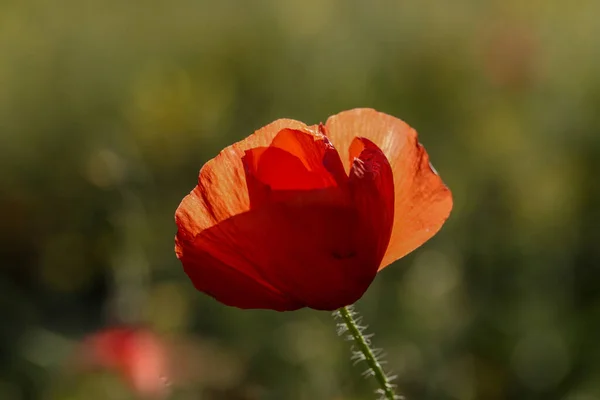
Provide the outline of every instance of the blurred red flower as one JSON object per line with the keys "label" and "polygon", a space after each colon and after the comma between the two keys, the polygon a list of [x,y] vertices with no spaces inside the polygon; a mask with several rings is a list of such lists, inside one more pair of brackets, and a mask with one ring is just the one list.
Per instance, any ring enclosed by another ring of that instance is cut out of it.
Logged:
{"label": "blurred red flower", "polygon": [[354,109],[330,117],[325,124],[309,126],[296,120],[282,119],[269,124],[243,140],[228,147],[202,167],[197,185],[178,207],[175,217],[178,228],[175,250],[187,274],[197,289],[225,304],[242,308],[259,308],[283,311],[306,307],[325,310],[333,310],[353,303],[361,297],[381,269],[415,249],[434,235],[448,217],[452,207],[451,193],[431,166],[426,151],[418,142],[416,131],[399,119],[370,109]]}
{"label": "blurred red flower", "polygon": [[85,339],[83,346],[84,363],[89,367],[99,367],[113,370],[119,374],[135,393],[144,398],[160,399],[166,397],[168,390],[167,374],[168,364],[168,356],[166,346],[160,338],[150,330],[140,328],[124,327],[105,329]]}

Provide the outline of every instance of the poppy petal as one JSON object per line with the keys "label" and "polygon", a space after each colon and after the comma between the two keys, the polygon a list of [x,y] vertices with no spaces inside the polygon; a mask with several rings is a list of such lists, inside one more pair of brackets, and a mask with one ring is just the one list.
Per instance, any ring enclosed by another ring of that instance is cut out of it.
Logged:
{"label": "poppy petal", "polygon": [[[363,242],[377,243],[370,232],[366,233],[359,211],[352,201],[352,194],[339,156],[327,140],[313,138],[307,133],[284,129],[270,148],[248,150],[245,157],[246,177],[250,186],[250,201],[253,206],[249,211],[231,217],[202,231],[192,238],[182,234],[177,236],[177,251],[186,271],[198,289],[226,304],[242,308],[265,308],[283,311],[306,306],[317,309],[331,310],[353,303],[362,296],[375,276],[380,259],[376,253],[377,245],[366,246]],[[268,204],[255,202],[252,184],[261,185],[267,189]],[[341,172],[345,178],[340,184],[332,177]],[[320,181],[306,176],[318,172]],[[355,190],[367,188],[357,180]],[[287,179],[283,172],[292,173],[294,179]]]}
{"label": "poppy petal", "polygon": [[101,367],[111,369],[121,374],[124,379],[137,393],[142,398],[162,399],[168,397],[169,391],[164,379],[169,375],[169,361],[170,355],[166,345],[163,340],[148,329],[129,327],[115,327],[98,332],[85,339],[83,349],[83,367],[87,368],[94,367]]}
{"label": "poppy petal", "polygon": [[[284,129],[276,135],[270,147],[266,148],[261,147],[252,149],[246,151],[242,161],[245,168],[251,208],[259,207],[266,201],[281,201],[285,199],[291,200],[298,195],[297,191],[315,190],[345,186],[347,179],[342,163],[337,152],[324,136],[315,136],[298,130]],[[333,193],[328,190],[325,196],[328,197]]]}
{"label": "poppy petal", "polygon": [[300,130],[287,129],[281,131],[275,136],[270,147],[281,149],[295,156],[300,160],[307,170],[319,175],[322,177],[324,186],[335,186],[346,179],[346,175],[338,153],[329,140],[320,130],[310,134]]}
{"label": "poppy petal", "polygon": [[[416,131],[399,119],[372,109],[356,109],[342,112],[329,118],[326,123],[328,135],[340,154],[341,160],[349,160],[352,142],[355,137],[363,137],[371,141],[381,149],[389,161],[394,177],[395,203],[394,222],[389,246],[381,264],[381,269],[415,249],[432,237],[441,227],[448,217],[452,207],[452,198],[451,193],[430,165],[428,156],[423,146],[418,143]],[[347,164],[346,169],[350,170],[351,164]]]}
{"label": "poppy petal", "polygon": [[[226,223],[220,223],[225,225],[218,229],[214,227],[212,232],[207,231],[191,240],[192,241],[176,237],[176,252],[183,265],[185,271],[194,285],[196,289],[209,295],[226,305],[242,308],[271,309],[281,311],[290,311],[303,307],[303,305],[291,299],[266,281],[252,265],[247,265],[246,260],[238,260],[227,257],[222,257],[223,252],[235,254],[236,248],[223,248],[229,238],[225,237],[230,225]],[[232,265],[226,263],[228,260]]]}
{"label": "poppy petal", "polygon": [[245,174],[242,159],[246,150],[258,147],[268,147],[278,132],[287,128],[299,130],[311,134],[317,132],[315,128],[307,127],[304,123],[289,119],[280,119],[258,130],[247,138],[224,149],[215,158],[208,161],[202,168],[199,174],[198,184],[190,194],[184,198],[176,212],[175,219],[180,231],[191,238],[199,232],[232,216],[247,211],[250,206]]}
{"label": "poppy petal", "polygon": [[355,138],[351,145],[352,166],[350,170],[349,181],[354,203],[358,210],[361,217],[361,224],[364,234],[365,242],[370,241],[373,248],[374,261],[370,264],[379,266],[389,245],[394,219],[394,189],[393,174],[389,162],[381,150],[372,142],[364,138]]}
{"label": "poppy petal", "polygon": [[[305,306],[317,309],[332,310],[352,303],[362,296],[376,274],[377,267],[366,269],[373,257],[360,242],[358,216],[354,208],[329,205],[314,205],[308,206],[278,202],[230,218],[202,232],[191,245],[193,251],[187,260],[184,247],[183,263],[192,281],[203,280],[196,287],[226,304],[242,308],[265,308],[279,310],[290,310]],[[230,276],[226,276],[222,269],[227,266],[231,267]],[[289,299],[275,298],[274,293],[285,294]],[[185,266],[191,260],[198,260],[198,264]],[[243,280],[238,276],[246,276],[250,279]],[[259,282],[263,287],[257,288]],[[255,283],[249,284],[252,279]]]}

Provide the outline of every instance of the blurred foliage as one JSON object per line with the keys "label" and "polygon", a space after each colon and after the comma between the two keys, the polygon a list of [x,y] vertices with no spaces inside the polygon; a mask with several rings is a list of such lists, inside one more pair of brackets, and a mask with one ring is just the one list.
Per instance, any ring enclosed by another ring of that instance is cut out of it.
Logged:
{"label": "blurred foliage", "polygon": [[127,389],[111,373],[79,373],[71,368],[75,345],[88,333],[120,323],[147,325],[174,344],[178,368],[172,381],[173,399],[248,400],[369,399],[373,388],[349,362],[348,344],[337,338],[330,314],[308,310],[286,313],[232,310],[193,290],[173,252],[174,212],[181,199],[194,187],[200,166],[224,147],[277,118],[290,117],[314,124],[346,108],[372,107],[404,119],[417,129],[436,167],[454,193],[455,209],[446,226],[432,241],[381,274],[357,306],[376,333],[375,345],[386,348],[388,364],[407,399],[600,399],[600,290],[600,179],[600,46],[599,1],[581,0],[576,4],[553,1],[412,1],[372,0],[232,1],[1,0],[0,11],[0,244],[2,252],[0,287],[0,399],[127,399]]}

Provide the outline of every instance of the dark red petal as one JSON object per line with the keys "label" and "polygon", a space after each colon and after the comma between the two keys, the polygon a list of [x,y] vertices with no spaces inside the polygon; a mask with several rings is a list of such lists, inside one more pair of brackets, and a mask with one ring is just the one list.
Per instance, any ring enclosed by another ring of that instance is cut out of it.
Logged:
{"label": "dark red petal", "polygon": [[226,305],[247,309],[271,309],[279,311],[295,310],[304,306],[280,291],[264,279],[256,268],[244,258],[240,259],[236,245],[238,233],[229,231],[235,226],[235,221],[229,222],[225,221],[204,232],[191,240],[177,238],[176,243],[177,252],[186,273],[197,289],[211,296]]}
{"label": "dark red petal", "polygon": [[[320,205],[288,204],[284,202],[277,202],[231,218],[201,233],[193,243],[193,252],[189,256],[194,260],[199,260],[198,264],[186,266],[188,273],[199,289],[213,295],[219,301],[242,308],[265,308],[285,310],[306,306],[318,309],[332,310],[352,303],[362,296],[376,274],[378,264],[368,267],[373,258],[371,249],[362,246],[358,214],[354,208],[331,205]],[[284,294],[289,297],[286,304]],[[280,297],[274,298],[278,292]],[[199,257],[203,253],[207,255]]]}
{"label": "dark red petal", "polygon": [[380,265],[388,246],[394,221],[394,187],[393,174],[389,162],[381,150],[372,142],[363,138],[357,138],[352,142],[350,155],[352,159],[352,165],[350,171],[349,183],[355,206],[360,216],[362,235],[364,239],[363,246],[368,246],[372,248],[373,260],[368,264],[375,265],[375,273]]}
{"label": "dark red petal", "polygon": [[[223,303],[242,308],[265,308],[279,310],[290,310],[305,306],[319,309],[332,310],[352,303],[361,297],[375,276],[381,257],[378,253],[378,232],[362,221],[339,156],[326,138],[314,138],[299,130],[282,130],[270,148],[247,149],[244,159],[245,170],[252,210],[231,217],[201,232],[192,238],[178,234],[178,254],[186,271],[198,289],[211,295]],[[356,179],[354,191],[374,190],[373,179]],[[367,193],[355,195],[357,201],[371,194]],[[375,190],[372,195],[377,198],[380,194]],[[378,203],[365,201],[366,205]]]}

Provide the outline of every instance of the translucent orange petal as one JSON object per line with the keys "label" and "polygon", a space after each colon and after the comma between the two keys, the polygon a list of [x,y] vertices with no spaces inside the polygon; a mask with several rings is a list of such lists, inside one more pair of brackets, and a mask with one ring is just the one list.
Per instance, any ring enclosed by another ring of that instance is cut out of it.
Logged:
{"label": "translucent orange petal", "polygon": [[[418,143],[416,131],[399,119],[372,109],[356,109],[342,112],[328,119],[326,125],[327,130],[333,144],[338,149],[342,160],[350,160],[350,149],[354,137],[363,137],[369,139],[381,149],[389,161],[394,175],[395,206],[393,230],[388,248],[380,267],[381,269],[415,249],[432,237],[441,227],[448,217],[452,207],[452,198],[451,193],[430,165],[428,156],[423,146]],[[350,162],[345,169],[350,170]]]}
{"label": "translucent orange petal", "polygon": [[198,184],[190,194],[184,198],[176,212],[175,218],[181,234],[192,237],[204,229],[208,228],[232,216],[249,210],[250,206],[242,158],[246,150],[257,147],[268,147],[277,133],[286,128],[295,129],[313,134],[317,130],[313,127],[307,127],[304,123],[289,119],[280,119],[258,130],[247,138],[228,147],[221,151],[219,155],[207,162],[202,168],[199,174]]}

